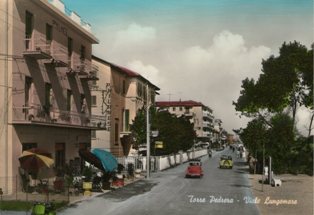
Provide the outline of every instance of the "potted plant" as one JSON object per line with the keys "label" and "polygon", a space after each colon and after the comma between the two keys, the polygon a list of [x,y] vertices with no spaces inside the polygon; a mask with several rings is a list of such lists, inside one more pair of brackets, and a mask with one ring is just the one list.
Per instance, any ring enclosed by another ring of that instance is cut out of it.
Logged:
{"label": "potted plant", "polygon": [[91,195],[92,183],[92,174],[93,174],[91,166],[85,166],[82,173],[84,178],[83,184],[83,188],[85,191],[84,190],[84,195]]}

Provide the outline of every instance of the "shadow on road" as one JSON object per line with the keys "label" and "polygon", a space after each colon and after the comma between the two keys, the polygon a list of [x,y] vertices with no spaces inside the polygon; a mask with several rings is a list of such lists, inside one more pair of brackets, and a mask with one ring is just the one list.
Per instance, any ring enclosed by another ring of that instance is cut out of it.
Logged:
{"label": "shadow on road", "polygon": [[243,161],[235,161],[234,164],[234,166],[246,166],[247,164],[247,162]]}
{"label": "shadow on road", "polygon": [[237,184],[233,184],[230,186],[234,187],[238,187],[243,188],[241,187],[250,188],[253,186],[249,185]]}
{"label": "shadow on road", "polygon": [[143,194],[150,191],[153,187],[157,185],[159,183],[154,182],[141,180],[132,184],[127,185],[124,187],[112,191],[101,196],[99,197],[118,201],[116,202],[124,201],[134,196],[138,195]]}

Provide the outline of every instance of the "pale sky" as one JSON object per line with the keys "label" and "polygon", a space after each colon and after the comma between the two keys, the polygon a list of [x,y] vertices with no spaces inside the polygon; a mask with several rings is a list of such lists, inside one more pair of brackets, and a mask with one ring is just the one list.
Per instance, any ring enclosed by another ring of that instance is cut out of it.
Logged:
{"label": "pale sky", "polygon": [[[92,25],[92,30],[96,37],[100,40],[100,44],[93,46],[93,54],[106,60],[126,67],[139,73],[161,88],[160,95],[156,100],[169,100],[169,93],[171,100],[194,100],[202,103],[212,108],[216,118],[222,119],[224,128],[230,132],[234,128],[245,127],[248,120],[237,116],[232,101],[236,101],[240,94],[241,86],[241,81],[247,77],[257,79],[261,71],[261,62],[272,54],[277,55],[279,48],[284,41],[288,42],[296,40],[309,47],[313,42],[313,0],[307,0],[87,0],[62,0],[68,8],[77,12],[84,20]],[[301,112],[298,119],[300,128],[306,127],[309,118],[305,112]]]}

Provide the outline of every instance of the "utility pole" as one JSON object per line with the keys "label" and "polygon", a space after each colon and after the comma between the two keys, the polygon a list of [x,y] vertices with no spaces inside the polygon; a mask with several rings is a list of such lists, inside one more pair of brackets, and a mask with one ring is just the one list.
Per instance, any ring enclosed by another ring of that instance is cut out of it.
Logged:
{"label": "utility pole", "polygon": [[148,85],[147,83],[146,90],[146,102],[147,100],[146,109],[146,115],[147,123],[146,121],[147,138],[147,143],[146,150],[147,148],[146,157],[146,168],[147,174],[146,178],[149,179],[150,177],[150,128],[149,111],[150,107],[149,102],[149,92]]}

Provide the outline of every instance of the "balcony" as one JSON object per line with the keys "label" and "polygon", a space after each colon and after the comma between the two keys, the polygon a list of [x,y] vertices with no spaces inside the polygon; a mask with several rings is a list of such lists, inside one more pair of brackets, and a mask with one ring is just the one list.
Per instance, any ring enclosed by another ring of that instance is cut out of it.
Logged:
{"label": "balcony", "polygon": [[67,51],[65,47],[61,44],[60,44],[55,41],[46,40],[46,36],[38,32],[33,32],[32,36],[26,36],[25,39],[25,51],[23,52],[23,56],[33,58],[37,60],[42,60],[47,59],[48,61],[44,63],[50,63],[54,65],[56,67],[67,67]]}
{"label": "balcony", "polygon": [[29,57],[34,58],[38,60],[45,59],[50,59],[53,57],[50,55],[51,43],[46,42],[46,40],[43,36],[38,33],[37,34],[33,33],[33,36],[26,36],[25,39],[25,48],[26,48],[23,54],[25,57]]}
{"label": "balcony", "polygon": [[210,126],[210,122],[206,121],[203,121],[203,127],[209,127]]}
{"label": "balcony", "polygon": [[83,79],[88,81],[92,80],[94,81],[99,80],[99,79],[94,72],[90,71],[90,72],[81,73],[78,75],[80,79]]}
{"label": "balcony", "polygon": [[18,108],[16,107],[12,109],[14,114],[13,119],[13,124],[21,124],[42,125],[60,127],[69,127],[85,129],[105,130],[107,126],[106,120],[101,116],[87,114],[83,114],[76,112],[71,111],[55,110],[50,109],[43,106],[32,106],[28,107],[22,107]]}
{"label": "balcony", "polygon": [[184,115],[187,117],[193,117],[194,115],[194,113],[190,111],[186,111],[188,110],[184,111]]}

